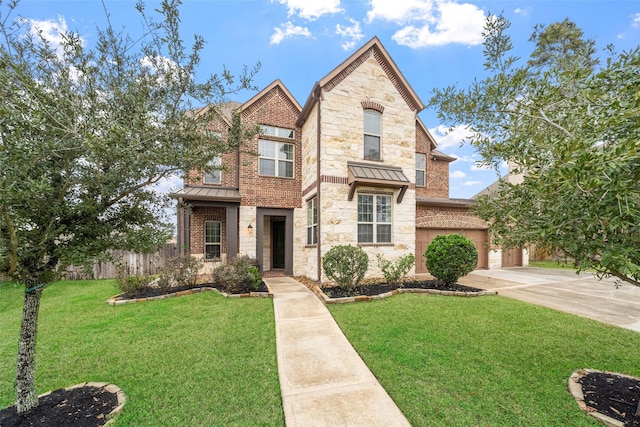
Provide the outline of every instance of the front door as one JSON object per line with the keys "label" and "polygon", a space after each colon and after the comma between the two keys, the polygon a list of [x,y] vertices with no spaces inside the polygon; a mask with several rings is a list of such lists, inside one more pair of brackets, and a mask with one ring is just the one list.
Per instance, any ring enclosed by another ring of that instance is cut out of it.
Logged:
{"label": "front door", "polygon": [[271,234],[272,250],[272,269],[285,269],[285,222],[284,218],[280,219],[273,218],[271,224],[272,236]]}

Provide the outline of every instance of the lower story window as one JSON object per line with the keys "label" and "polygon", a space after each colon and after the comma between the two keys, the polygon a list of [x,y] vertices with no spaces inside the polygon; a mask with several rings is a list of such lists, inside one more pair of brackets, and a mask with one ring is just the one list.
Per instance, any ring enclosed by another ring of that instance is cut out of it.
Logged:
{"label": "lower story window", "polygon": [[205,251],[205,259],[219,259],[221,256],[221,221],[205,221],[205,243],[204,247]]}
{"label": "lower story window", "polygon": [[392,195],[374,195],[362,194],[358,196],[358,243],[390,243],[392,240]]}

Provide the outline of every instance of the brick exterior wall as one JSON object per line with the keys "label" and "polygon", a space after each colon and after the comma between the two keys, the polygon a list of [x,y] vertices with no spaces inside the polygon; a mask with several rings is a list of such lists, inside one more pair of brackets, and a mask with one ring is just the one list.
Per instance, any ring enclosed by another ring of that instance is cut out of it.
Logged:
{"label": "brick exterior wall", "polygon": [[204,254],[204,225],[205,221],[219,221],[222,223],[221,250],[222,255],[226,253],[227,232],[226,221],[226,210],[222,207],[193,207],[192,210],[190,220],[190,254]]}
{"label": "brick exterior wall", "polygon": [[477,217],[466,207],[453,207],[431,206],[418,205],[416,208],[416,227],[437,228],[455,228],[486,229],[487,225],[484,221]]}
{"label": "brick exterior wall", "polygon": [[[240,153],[240,191],[242,200],[240,205],[279,208],[292,208],[301,207],[301,160],[302,156],[301,143],[301,130],[295,125],[299,115],[298,109],[289,99],[279,86],[276,86],[243,111],[242,119],[245,124],[254,124],[268,125],[291,129],[295,130],[295,139],[290,139],[264,135],[249,142],[246,148],[247,153]],[[259,175],[259,157],[253,154],[258,152],[258,139],[269,140],[294,144],[294,178],[267,177]]]}
{"label": "brick exterior wall", "polygon": [[426,154],[426,172],[425,187],[420,187],[416,186],[416,197],[436,197],[449,198],[449,162],[436,160],[430,155],[431,149],[430,139],[424,131],[422,127],[416,124],[416,152]]}

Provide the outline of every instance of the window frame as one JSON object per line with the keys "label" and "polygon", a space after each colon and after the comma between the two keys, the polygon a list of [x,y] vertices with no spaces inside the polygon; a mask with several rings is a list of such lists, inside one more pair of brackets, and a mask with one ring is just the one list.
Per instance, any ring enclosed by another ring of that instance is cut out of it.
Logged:
{"label": "window frame", "polygon": [[[204,184],[215,185],[221,185],[222,181],[222,173],[221,169],[217,169],[212,171],[213,173],[204,172],[203,181]],[[217,155],[213,160],[209,162],[207,166],[218,167],[222,166],[222,160],[220,155]],[[208,180],[207,177],[215,177],[217,174],[217,180]]]}
{"label": "window frame", "polygon": [[[264,139],[258,139],[258,146],[259,155],[258,162],[258,172],[259,176],[291,179],[295,179],[295,144],[292,143],[276,141]],[[274,153],[275,157],[268,157],[262,153],[260,147],[262,143],[274,144],[275,148]],[[274,175],[262,173],[262,160],[274,161]],[[281,147],[286,145],[291,147],[292,159],[281,159],[278,157]],[[291,176],[282,176],[279,174],[280,170],[280,163],[291,163]]]}
{"label": "window frame", "polygon": [[[416,176],[415,183],[417,187],[426,187],[426,177],[427,161],[427,157],[425,153],[416,153]],[[423,164],[425,168],[421,169],[419,168],[418,159],[420,155],[424,160]],[[418,184],[418,173],[421,172],[422,178],[422,184]]]}
{"label": "window frame", "polygon": [[295,139],[295,129],[285,128],[276,126],[268,125],[260,125],[260,133],[263,135],[278,137],[278,138]]}
{"label": "window frame", "polygon": [[[363,109],[363,158],[366,160],[378,161],[382,161],[382,137],[381,139],[382,131],[382,113],[374,109]],[[378,148],[377,157],[367,155],[366,148],[367,150],[367,137],[375,139],[377,138],[377,144]],[[373,129],[368,129],[367,122],[367,116],[373,117],[377,117],[377,133],[375,133]]]}
{"label": "window frame", "polygon": [[[203,227],[204,255],[204,260],[220,260],[222,256],[222,221],[212,221],[206,220],[208,221],[204,221]],[[207,240],[209,236],[207,232],[208,224],[218,224],[219,229],[218,242],[208,242]],[[217,246],[219,255],[218,257],[208,257],[208,253],[207,248],[210,246]]]}
{"label": "window frame", "polygon": [[[359,245],[376,244],[393,244],[393,216],[394,212],[393,205],[393,194],[360,193],[357,198],[357,242]],[[379,205],[378,201],[381,197],[387,199],[387,206],[389,206],[388,221],[379,220],[380,214],[385,214],[385,212],[379,212]],[[371,240],[367,241],[361,240],[361,226],[371,226]],[[361,212],[360,207],[366,205],[360,201],[365,197],[370,198],[371,212]],[[381,226],[388,227],[389,240],[379,240]],[[371,221],[362,220],[363,215],[371,216]]]}
{"label": "window frame", "polygon": [[318,239],[318,217],[317,196],[315,196],[307,201],[307,245],[317,245]]}

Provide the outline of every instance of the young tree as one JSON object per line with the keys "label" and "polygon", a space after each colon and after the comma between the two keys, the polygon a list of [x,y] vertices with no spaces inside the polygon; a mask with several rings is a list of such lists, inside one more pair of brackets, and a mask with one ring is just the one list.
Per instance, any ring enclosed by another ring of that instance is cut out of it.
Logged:
{"label": "young tree", "polygon": [[26,286],[16,374],[17,411],[24,414],[38,406],[35,384],[35,345],[40,298],[45,287],[57,278],[67,265],[83,265],[110,248],[147,251],[165,242],[172,229],[163,216],[163,196],[154,191],[153,185],[181,171],[202,170],[218,154],[235,148],[241,141],[242,130],[234,130],[233,137],[226,141],[205,131],[217,109],[198,110],[194,108],[222,102],[231,91],[249,88],[257,66],[236,79],[227,71],[199,82],[195,75],[205,41],[197,35],[191,47],[185,45],[179,34],[179,0],[165,0],[156,12],[163,18],[155,21],[140,2],[137,6],[145,33],[136,40],[109,25],[98,32],[96,46],[88,48],[77,33],[63,33],[61,47],[54,46],[26,20],[13,20],[17,1],[7,5],[0,1],[0,271]]}
{"label": "young tree", "polygon": [[511,173],[524,173],[524,181],[517,186],[501,180],[498,190],[492,194],[478,198],[477,215],[490,222],[492,237],[503,247],[515,247],[532,243],[541,248],[561,251],[574,259],[579,270],[593,268],[602,276],[612,276],[640,287],[640,49],[618,54],[610,47],[606,50],[604,66],[598,67],[593,40],[584,39],[582,31],[568,20],[545,27],[537,26],[531,38],[535,47],[528,62],[521,64],[519,59],[510,55],[512,44],[506,31],[510,25],[501,15],[487,18],[484,35],[485,67],[490,76],[482,80],[477,80],[467,89],[448,88],[436,90],[430,104],[438,108],[440,119],[451,125],[467,124],[473,133],[472,143],[483,157],[484,162],[497,168],[504,160],[515,166]]}

